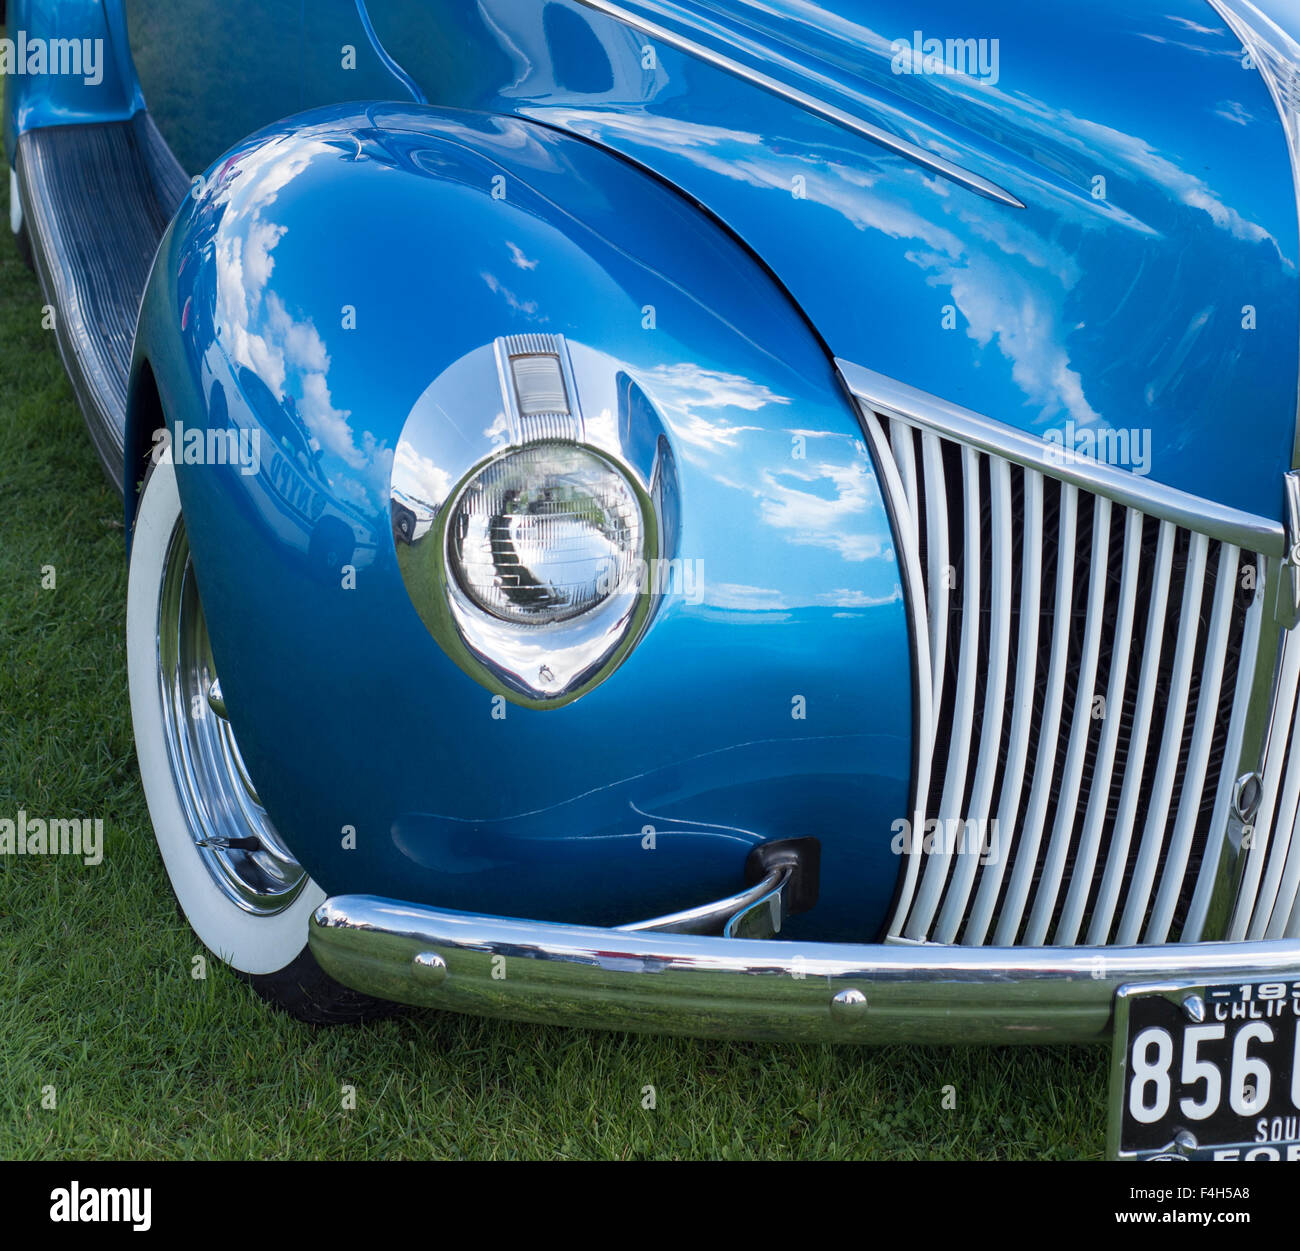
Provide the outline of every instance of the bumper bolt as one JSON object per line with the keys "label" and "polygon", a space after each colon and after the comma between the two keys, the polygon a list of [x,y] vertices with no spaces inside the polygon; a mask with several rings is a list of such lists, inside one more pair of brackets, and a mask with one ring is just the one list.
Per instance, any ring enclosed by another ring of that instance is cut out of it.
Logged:
{"label": "bumper bolt", "polygon": [[854,987],[837,992],[831,1000],[830,1009],[833,1018],[843,1021],[851,1021],[859,1018],[864,1015],[867,1008],[867,998],[862,992]]}
{"label": "bumper bolt", "polygon": [[1200,1023],[1205,1020],[1206,1012],[1206,1007],[1202,998],[1197,995],[1190,995],[1183,1000],[1182,1007],[1188,1020],[1194,1023]]}
{"label": "bumper bolt", "polygon": [[412,973],[416,981],[424,985],[438,985],[446,979],[448,972],[447,964],[441,956],[432,952],[421,952],[414,956],[411,963]]}

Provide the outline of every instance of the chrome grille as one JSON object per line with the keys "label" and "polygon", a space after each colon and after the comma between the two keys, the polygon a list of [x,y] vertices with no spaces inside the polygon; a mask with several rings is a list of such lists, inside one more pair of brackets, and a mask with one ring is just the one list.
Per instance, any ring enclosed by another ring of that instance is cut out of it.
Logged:
{"label": "chrome grille", "polygon": [[[1157,943],[1201,938],[1233,792],[1248,682],[1261,625],[1262,562],[1256,554],[1081,486],[918,423],[864,408],[864,418],[891,505],[902,565],[910,583],[919,663],[914,827],[938,834],[997,829],[993,845],[944,841],[910,852],[891,934],[911,941],[1045,945]],[[1244,887],[1260,896],[1257,908],[1240,906],[1232,924],[1251,937],[1296,935],[1300,840],[1290,838],[1300,807],[1300,761],[1286,768],[1300,674],[1300,647],[1287,640],[1279,677],[1290,698],[1278,701],[1256,826],[1267,827],[1275,808],[1284,836],[1258,836],[1245,861]]]}

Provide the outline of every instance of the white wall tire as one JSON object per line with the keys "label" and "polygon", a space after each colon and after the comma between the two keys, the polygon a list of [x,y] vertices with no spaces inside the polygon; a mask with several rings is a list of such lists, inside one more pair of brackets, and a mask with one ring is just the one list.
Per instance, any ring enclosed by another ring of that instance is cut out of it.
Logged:
{"label": "white wall tire", "polygon": [[159,621],[165,566],[177,526],[183,524],[174,466],[167,456],[152,469],[140,502],[131,551],[127,601],[127,650],[130,699],[138,761],[155,836],[172,888],[188,921],[206,947],[240,973],[271,974],[291,964],[305,948],[309,917],[325,896],[316,884],[307,878],[295,899],[281,911],[259,916],[240,907],[221,888],[195,844],[200,832],[195,830],[174,769],[167,738],[160,673]]}
{"label": "white wall tire", "polygon": [[[318,1023],[360,1019],[393,1011],[393,1007],[349,990],[323,974],[307,949],[308,922],[325,895],[285,849],[258,800],[227,721],[187,685],[207,694],[213,676],[205,626],[193,576],[175,472],[169,455],[154,464],[143,487],[133,533],[127,593],[127,663],[136,751],[151,822],[172,890],[188,923],[205,946],[274,1003],[301,1018]],[[223,839],[250,845],[232,849],[219,845]]]}

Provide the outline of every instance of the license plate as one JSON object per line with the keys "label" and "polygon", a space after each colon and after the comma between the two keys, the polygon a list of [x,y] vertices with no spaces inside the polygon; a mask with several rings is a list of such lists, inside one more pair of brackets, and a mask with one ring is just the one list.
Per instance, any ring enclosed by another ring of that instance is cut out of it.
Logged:
{"label": "license plate", "polygon": [[1124,986],[1117,991],[1110,1093],[1108,1155],[1122,1159],[1177,1160],[1198,1159],[1300,1161],[1300,978],[1272,978],[1207,985],[1183,982]]}

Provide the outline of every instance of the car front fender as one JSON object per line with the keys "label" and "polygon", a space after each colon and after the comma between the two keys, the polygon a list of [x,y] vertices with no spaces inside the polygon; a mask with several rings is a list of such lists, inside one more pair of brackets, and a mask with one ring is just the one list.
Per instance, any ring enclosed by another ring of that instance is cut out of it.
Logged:
{"label": "car front fender", "polygon": [[[457,908],[593,924],[621,923],[737,890],[749,851],[760,841],[811,836],[821,840],[821,899],[791,930],[809,937],[873,937],[883,925],[899,871],[890,826],[906,814],[912,762],[912,676],[904,601],[888,518],[861,428],[823,346],[767,271],[698,208],[635,167],[587,142],[523,119],[377,103],[317,110],[255,135],[215,164],[165,236],[142,304],[131,383],[128,484],[138,476],[160,413],[170,430],[186,524],[227,707],[261,797],[289,845],[326,892],[370,892]],[[542,333],[585,346],[633,380],[661,422],[677,466],[678,548],[686,575],[667,590],[644,636],[614,673],[570,705],[540,710],[509,705],[451,661],[414,609],[397,564],[391,470],[405,426],[435,378],[500,336]],[[211,432],[230,431],[239,463],[213,463]]]}

